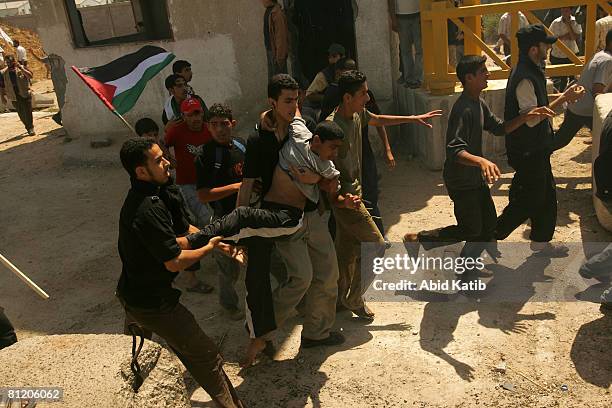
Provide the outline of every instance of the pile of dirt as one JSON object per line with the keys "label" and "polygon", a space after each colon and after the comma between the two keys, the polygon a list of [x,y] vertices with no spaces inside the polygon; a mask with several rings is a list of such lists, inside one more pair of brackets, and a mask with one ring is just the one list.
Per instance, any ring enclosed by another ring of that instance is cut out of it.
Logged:
{"label": "pile of dirt", "polygon": [[[19,40],[21,45],[27,50],[28,55],[28,66],[34,76],[34,81],[42,80],[47,78],[47,71],[43,63],[37,60],[32,54],[42,57],[45,55],[41,41],[37,33],[27,29],[21,29],[2,22],[0,26],[13,40]],[[5,55],[10,54],[15,54],[16,52],[12,45],[3,40],[0,39],[0,46],[5,50]]]}

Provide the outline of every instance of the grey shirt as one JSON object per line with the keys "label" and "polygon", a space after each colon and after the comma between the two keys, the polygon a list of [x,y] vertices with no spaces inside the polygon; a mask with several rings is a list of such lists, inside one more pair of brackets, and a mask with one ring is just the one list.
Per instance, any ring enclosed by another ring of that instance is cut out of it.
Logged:
{"label": "grey shirt", "polygon": [[445,161],[443,174],[445,183],[448,190],[458,190],[475,189],[485,185],[480,168],[461,164],[457,160],[457,155],[463,150],[473,155],[482,157],[482,134],[484,129],[499,137],[505,134],[503,121],[495,116],[482,99],[474,100],[463,92],[452,108],[449,119],[446,137],[447,144]]}
{"label": "grey shirt", "polygon": [[577,115],[592,117],[594,104],[594,96],[592,92],[592,88],[594,84],[599,83],[608,86],[612,81],[612,55],[604,50],[596,53],[584,68],[577,83],[585,88],[586,93],[582,98],[575,103],[569,105],[568,108],[571,112]]}
{"label": "grey shirt", "polygon": [[[335,167],[331,160],[323,160],[315,153],[310,148],[310,141],[313,136],[306,126],[304,119],[296,117],[291,123],[289,127],[289,135],[285,143],[279,153],[279,160],[278,164],[282,170],[290,174],[289,169],[291,165],[298,168],[306,168],[318,174],[327,179],[338,177],[340,173]],[[307,199],[315,203],[319,203],[320,194],[318,185],[304,184],[294,179],[294,182]]]}

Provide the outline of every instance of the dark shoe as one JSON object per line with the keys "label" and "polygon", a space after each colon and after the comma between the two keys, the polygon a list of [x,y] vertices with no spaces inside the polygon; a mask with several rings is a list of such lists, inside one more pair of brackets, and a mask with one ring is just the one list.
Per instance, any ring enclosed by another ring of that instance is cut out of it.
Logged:
{"label": "dark shoe", "polygon": [[27,132],[29,136],[37,135],[36,134],[36,133],[33,128],[29,129],[28,128]]}
{"label": "dark shoe", "polygon": [[195,286],[187,288],[187,292],[191,292],[203,294],[207,294],[213,292],[214,289],[215,288],[203,282],[200,282]]}
{"label": "dark shoe", "polygon": [[345,337],[340,333],[335,331],[331,331],[328,337],[323,339],[318,340],[308,339],[304,337],[301,338],[301,348],[309,348],[321,346],[334,346],[342,344],[345,342]]}
{"label": "dark shoe", "polygon": [[373,312],[365,305],[359,309],[353,310],[352,309],[352,313],[356,315],[359,318],[364,320],[373,321],[375,316],[374,312]]}
{"label": "dark shoe", "polygon": [[416,259],[418,257],[420,246],[419,237],[417,233],[408,233],[404,235],[403,240],[404,246],[408,254],[412,259]]}

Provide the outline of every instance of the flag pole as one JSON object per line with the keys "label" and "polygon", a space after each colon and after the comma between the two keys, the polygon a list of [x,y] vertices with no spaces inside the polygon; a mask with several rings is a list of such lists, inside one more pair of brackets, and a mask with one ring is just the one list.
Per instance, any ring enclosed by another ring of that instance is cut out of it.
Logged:
{"label": "flag pole", "polygon": [[139,136],[132,125],[120,114],[114,109],[112,111],[113,115],[114,114],[128,127],[135,136]]}
{"label": "flag pole", "polygon": [[49,299],[49,295],[14,265],[6,258],[0,254],[0,262],[3,264],[32,289],[42,298],[46,300]]}

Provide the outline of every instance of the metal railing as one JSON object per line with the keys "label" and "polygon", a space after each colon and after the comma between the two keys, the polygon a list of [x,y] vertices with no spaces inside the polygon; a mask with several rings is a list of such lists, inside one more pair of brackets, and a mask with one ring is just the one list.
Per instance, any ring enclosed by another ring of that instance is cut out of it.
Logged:
{"label": "metal railing", "polygon": [[[462,7],[456,7],[448,0],[421,0],[421,23],[425,85],[433,95],[453,94],[457,79],[453,69],[448,66],[448,38],[447,25],[449,20],[459,27],[464,34],[464,54],[479,54],[483,52],[496,63],[497,68],[491,70],[491,79],[507,79],[511,68],[519,58],[511,58],[510,65],[500,58],[491,47],[481,39],[481,15],[511,12],[511,55],[518,56],[519,52],[516,34],[519,28],[519,11],[523,13],[531,24],[544,24],[533,14],[533,10],[553,9],[581,5],[587,8],[584,37],[585,41],[585,57],[579,57],[559,40],[556,44],[567,56],[571,63],[545,67],[548,76],[567,76],[579,74],[583,68],[584,62],[590,60],[595,50],[595,25],[598,6],[612,15],[612,7],[605,0],[524,0],[486,4],[480,4],[480,0],[464,0]],[[546,27],[547,33],[552,34],[550,30]]]}

